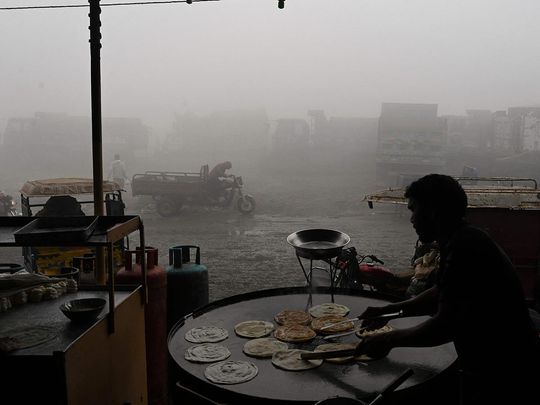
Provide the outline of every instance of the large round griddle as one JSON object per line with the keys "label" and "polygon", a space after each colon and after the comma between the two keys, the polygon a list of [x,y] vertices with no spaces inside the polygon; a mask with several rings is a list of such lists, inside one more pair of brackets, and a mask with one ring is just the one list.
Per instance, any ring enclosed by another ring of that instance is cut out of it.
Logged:
{"label": "large round griddle", "polygon": [[[169,334],[169,352],[177,367],[177,376],[183,385],[205,395],[229,404],[251,403],[264,404],[313,404],[323,399],[336,396],[364,399],[371,399],[408,368],[413,368],[414,374],[396,392],[413,389],[428,382],[450,367],[457,358],[453,345],[449,344],[431,348],[396,348],[385,358],[365,365],[354,363],[344,365],[325,363],[316,369],[294,372],[277,369],[269,359],[258,359],[247,356],[241,351],[247,339],[234,334],[234,325],[245,320],[265,320],[275,323],[273,316],[284,309],[295,309],[304,310],[308,307],[332,301],[329,288],[318,288],[310,295],[304,286],[267,290],[235,296],[209,304],[193,314],[178,322]],[[203,375],[207,365],[188,362],[184,357],[185,350],[194,343],[185,341],[184,334],[192,328],[200,326],[216,326],[228,329],[229,337],[220,343],[229,348],[231,355],[229,359],[250,361],[258,367],[259,373],[252,381],[234,385],[219,385],[209,382]],[[336,290],[334,294],[334,302],[348,306],[351,310],[350,317],[361,314],[367,307],[384,305],[388,301],[372,293],[357,295],[349,290]],[[422,321],[425,317],[394,319],[389,323],[396,328],[413,326]],[[311,343],[289,344],[290,348],[299,348],[311,350],[318,345],[327,342],[318,336]],[[359,342],[358,338],[353,334],[337,340],[341,342]]]}
{"label": "large round griddle", "polygon": [[292,233],[287,238],[287,242],[294,247],[298,256],[308,259],[319,260],[330,259],[338,256],[341,251],[350,241],[350,237],[346,234],[337,230],[323,229],[307,229]]}

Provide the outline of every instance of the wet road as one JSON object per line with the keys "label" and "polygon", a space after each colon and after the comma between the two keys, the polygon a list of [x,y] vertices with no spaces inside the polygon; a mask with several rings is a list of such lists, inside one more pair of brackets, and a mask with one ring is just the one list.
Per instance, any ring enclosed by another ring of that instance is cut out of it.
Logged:
{"label": "wet road", "polygon": [[[248,191],[254,195],[258,205],[253,215],[244,216],[233,208],[222,209],[218,208],[187,207],[182,209],[178,216],[167,218],[160,217],[152,206],[151,199],[145,200],[131,197],[129,192],[125,192],[126,214],[142,216],[145,227],[146,244],[158,248],[160,265],[168,265],[168,248],[180,245],[196,245],[201,247],[201,261],[208,267],[210,284],[210,299],[214,300],[237,294],[260,289],[303,285],[305,280],[293,248],[287,244],[286,238],[291,232],[311,228],[331,228],[347,233],[351,238],[350,246],[354,246],[360,254],[374,254],[385,262],[385,266],[398,270],[406,270],[414,250],[416,239],[405,207],[380,204],[371,209],[361,199],[368,192],[372,192],[378,188],[370,182],[369,171],[361,171],[346,179],[343,175],[291,176],[285,178],[269,177],[253,178],[247,177]],[[3,248],[0,254],[0,263],[22,263],[21,248]],[[138,243],[136,233],[129,236],[133,245]]]}
{"label": "wet road", "polygon": [[[241,215],[236,210],[204,209],[186,211],[183,215],[171,218],[164,218],[153,212],[140,213],[144,223],[146,244],[158,249],[160,266],[168,265],[168,248],[180,245],[198,245],[201,249],[201,262],[208,267],[211,300],[260,289],[304,285],[305,279],[293,248],[287,244],[286,237],[291,233],[302,229],[315,228],[335,229],[347,233],[351,238],[350,246],[354,246],[360,254],[374,254],[385,262],[385,266],[398,270],[407,268],[413,252],[416,237],[406,215],[398,212],[395,207],[380,206],[370,210],[367,206],[357,214],[337,215],[333,217],[321,216],[287,216],[264,214],[248,216]],[[2,248],[0,263],[22,263],[21,248]],[[130,236],[130,243],[138,245],[138,235]],[[325,265],[321,261],[314,264]]]}
{"label": "wet road", "polygon": [[289,234],[298,230],[310,228],[327,228],[334,229],[347,233],[351,238],[350,246],[354,246],[360,254],[374,254],[384,261],[386,266],[397,270],[406,268],[413,253],[416,237],[406,215],[401,215],[393,208],[382,207],[371,210],[367,208],[356,215],[350,215],[330,217],[294,217],[274,215],[263,215],[243,216],[234,211],[211,210],[207,211],[191,212],[187,215],[166,219],[152,213],[142,214],[147,244],[159,249],[160,263],[165,266],[168,261],[168,249],[173,246],[187,244],[201,246],[201,262],[208,267],[210,283],[210,299],[214,300],[237,294],[260,289],[304,285],[305,279],[293,248],[287,244],[286,238]]}

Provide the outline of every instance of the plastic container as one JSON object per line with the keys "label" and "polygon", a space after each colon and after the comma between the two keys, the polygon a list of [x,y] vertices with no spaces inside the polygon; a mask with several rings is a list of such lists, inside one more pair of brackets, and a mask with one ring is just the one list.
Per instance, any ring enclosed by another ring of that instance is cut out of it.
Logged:
{"label": "plastic container", "polygon": [[[175,323],[185,315],[191,313],[197,308],[208,304],[209,300],[209,286],[208,271],[206,266],[200,263],[200,247],[192,245],[182,245],[173,247],[169,249],[169,264],[166,268],[167,278],[167,297],[168,329],[170,330]],[[190,250],[196,250],[195,261],[191,262]]]}
{"label": "plastic container", "polygon": [[74,267],[79,269],[79,280],[80,284],[95,284],[96,281],[95,276],[96,259],[95,254],[92,253],[88,254],[83,254],[85,256],[73,257],[72,262]]}

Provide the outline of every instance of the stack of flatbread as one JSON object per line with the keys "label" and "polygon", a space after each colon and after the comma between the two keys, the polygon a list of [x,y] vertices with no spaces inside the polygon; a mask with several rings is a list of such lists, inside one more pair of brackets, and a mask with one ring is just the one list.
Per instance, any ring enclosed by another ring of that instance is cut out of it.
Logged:
{"label": "stack of flatbread", "polygon": [[320,366],[324,361],[320,359],[310,360],[306,360],[301,358],[301,353],[308,353],[309,351],[294,349],[290,350],[277,351],[273,354],[272,359],[272,363],[277,367],[286,370],[294,371],[305,370],[311,369]]}
{"label": "stack of flatbread", "polygon": [[280,326],[274,331],[274,337],[283,342],[305,342],[314,338],[317,334],[308,326],[312,319],[309,313],[299,310],[283,310],[273,317]]}
{"label": "stack of flatbread", "polygon": [[276,315],[274,319],[280,325],[288,325],[293,324],[304,325],[308,325],[311,320],[311,316],[307,312],[298,310],[283,310]]}
{"label": "stack of flatbread", "polygon": [[225,329],[213,326],[203,326],[190,329],[185,335],[185,339],[190,342],[195,343],[213,343],[218,342],[224,340],[228,338],[228,333]]}
{"label": "stack of flatbread", "polygon": [[361,330],[356,332],[356,335],[361,338],[372,335],[389,332],[393,330],[392,326],[388,325],[386,325],[378,329],[368,330]]}
{"label": "stack of flatbread", "polygon": [[261,358],[271,358],[276,351],[285,350],[289,349],[287,343],[278,340],[274,338],[259,338],[257,339],[253,339],[246,342],[243,348],[243,352],[247,355],[252,357]]}
{"label": "stack of flatbread", "polygon": [[286,342],[298,343],[299,342],[306,342],[312,340],[316,336],[316,332],[309,327],[304,325],[294,324],[290,324],[288,325],[284,325],[277,328],[274,333],[275,338],[281,341]]}
{"label": "stack of flatbread", "polygon": [[311,328],[316,332],[322,334],[331,334],[344,332],[348,331],[352,331],[354,328],[354,324],[352,321],[348,322],[344,322],[328,328],[322,329],[324,327],[340,322],[348,320],[345,317],[336,315],[328,315],[317,318],[314,318],[311,324]]}
{"label": "stack of flatbread", "polygon": [[[314,351],[321,351],[325,352],[328,351],[347,350],[356,348],[356,343],[329,343],[317,346]],[[330,363],[340,364],[347,363],[353,361],[368,361],[372,359],[366,355],[362,355],[358,356],[353,356],[334,358],[328,358],[324,360]]]}
{"label": "stack of flatbread", "polygon": [[333,303],[323,303],[323,304],[313,306],[313,307],[309,308],[309,312],[312,317],[318,318],[329,315],[346,316],[350,310],[347,306],[339,304]]}
{"label": "stack of flatbread", "polygon": [[224,346],[212,343],[205,343],[200,345],[192,346],[186,349],[185,356],[186,360],[193,362],[202,363],[208,363],[220,361],[227,359],[231,354],[229,350]]}
{"label": "stack of flatbread", "polygon": [[253,338],[259,338],[267,336],[274,330],[274,326],[271,322],[263,321],[251,320],[253,321],[245,321],[237,324],[234,328],[236,334],[242,337]]}
{"label": "stack of flatbread", "polygon": [[213,364],[207,367],[204,374],[207,379],[218,384],[237,384],[249,381],[255,377],[258,373],[258,369],[254,364],[243,361],[237,361],[228,360]]}

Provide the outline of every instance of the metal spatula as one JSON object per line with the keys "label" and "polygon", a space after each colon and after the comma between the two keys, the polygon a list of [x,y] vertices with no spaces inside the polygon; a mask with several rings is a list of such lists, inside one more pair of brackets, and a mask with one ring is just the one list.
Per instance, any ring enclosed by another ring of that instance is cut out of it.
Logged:
{"label": "metal spatula", "polygon": [[358,317],[341,321],[328,325],[324,326],[319,329],[324,330],[325,330],[333,327],[338,325],[350,322],[355,322],[361,320],[370,320],[389,319],[393,319],[403,317],[403,310],[400,310],[400,311],[392,313],[384,314],[379,316],[368,318],[364,318]]}
{"label": "metal spatula", "polygon": [[301,353],[301,358],[306,360],[313,359],[323,359],[332,358],[347,357],[355,355],[355,349],[345,349],[347,350],[326,351],[326,352],[322,351],[318,352],[309,352]]}

